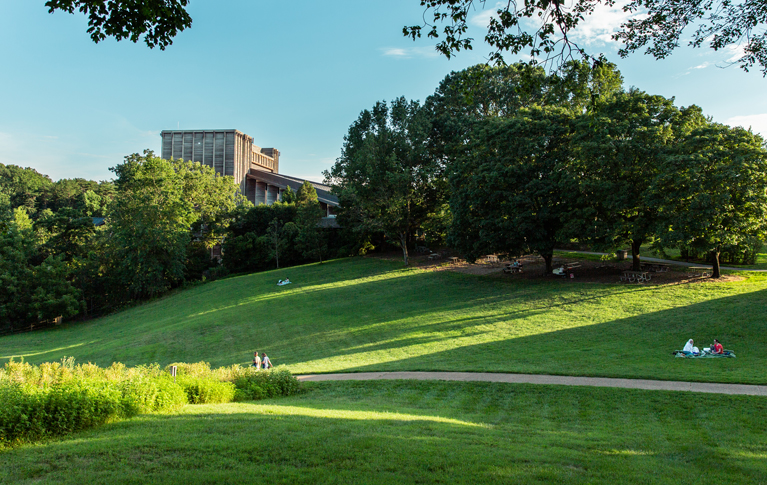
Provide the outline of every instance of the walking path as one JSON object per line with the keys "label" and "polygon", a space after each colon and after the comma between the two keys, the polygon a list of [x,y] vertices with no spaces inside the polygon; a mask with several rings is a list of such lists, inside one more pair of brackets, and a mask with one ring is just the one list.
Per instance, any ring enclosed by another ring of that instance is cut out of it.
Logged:
{"label": "walking path", "polygon": [[[682,261],[671,260],[651,257],[641,257],[641,261],[646,262],[656,262],[688,267],[712,268],[711,264],[690,263]],[[750,272],[767,272],[767,269],[750,269],[728,266],[720,266],[721,270],[745,271]],[[555,251],[594,255],[606,255],[609,253],[587,251],[555,249]],[[629,256],[629,261],[632,259]]]}
{"label": "walking path", "polygon": [[539,384],[622,388],[652,390],[681,391],[721,394],[730,394],[767,396],[767,386],[757,385],[710,383],[614,378],[564,376],[549,375],[492,373],[446,372],[365,372],[357,373],[319,374],[295,376],[301,381],[377,380],[431,380],[454,381],[472,381]]}

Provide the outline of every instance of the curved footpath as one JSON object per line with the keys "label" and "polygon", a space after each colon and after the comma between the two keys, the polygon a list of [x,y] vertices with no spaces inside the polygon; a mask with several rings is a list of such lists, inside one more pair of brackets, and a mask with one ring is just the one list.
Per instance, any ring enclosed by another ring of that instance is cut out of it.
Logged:
{"label": "curved footpath", "polygon": [[422,380],[469,381],[540,384],[621,388],[672,391],[683,391],[722,394],[767,396],[767,386],[759,385],[732,384],[653,380],[613,378],[564,376],[528,374],[486,373],[453,372],[365,372],[357,373],[317,374],[296,376],[299,381],[379,380]]}

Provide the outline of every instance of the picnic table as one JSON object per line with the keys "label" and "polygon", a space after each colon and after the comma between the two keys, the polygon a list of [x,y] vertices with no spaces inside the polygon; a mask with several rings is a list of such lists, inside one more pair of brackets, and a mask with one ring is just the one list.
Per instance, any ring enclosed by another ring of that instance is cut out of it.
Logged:
{"label": "picnic table", "polygon": [[643,271],[660,272],[668,272],[670,268],[670,264],[655,262],[644,262],[640,264]]}
{"label": "picnic table", "polygon": [[692,266],[687,268],[688,273],[697,276],[711,276],[711,274],[712,268],[695,266]]}
{"label": "picnic table", "polygon": [[493,255],[487,255],[485,258],[486,262],[489,263],[498,263],[499,261],[499,259],[497,255],[491,254]]}
{"label": "picnic table", "polygon": [[651,275],[646,271],[637,271],[627,270],[622,272],[621,281],[633,282],[637,282],[637,283],[650,281]]}
{"label": "picnic table", "polygon": [[507,274],[511,274],[522,273],[522,264],[515,265],[514,263],[507,263],[502,271]]}
{"label": "picnic table", "polygon": [[565,262],[567,263],[562,263],[558,265],[554,270],[553,274],[559,276],[566,278],[569,274],[571,278],[575,269],[581,268],[581,262]]}
{"label": "picnic table", "polygon": [[456,264],[456,263],[460,262],[460,258],[458,257],[452,257],[448,258],[452,264]]}

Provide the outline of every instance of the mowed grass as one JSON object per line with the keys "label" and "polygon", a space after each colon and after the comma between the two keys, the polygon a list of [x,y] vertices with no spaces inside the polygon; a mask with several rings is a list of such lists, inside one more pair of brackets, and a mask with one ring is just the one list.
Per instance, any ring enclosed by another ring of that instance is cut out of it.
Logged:
{"label": "mowed grass", "polygon": [[[80,362],[137,364],[206,361],[215,366],[248,362],[254,350],[266,351],[276,365],[285,364],[295,373],[415,370],[517,372],[767,384],[767,275],[746,273],[744,281],[719,283],[709,282],[666,286],[582,283],[568,280],[521,281],[503,277],[486,277],[403,268],[401,263],[369,258],[355,258],[231,278],[202,285],[104,318],[56,329],[0,338],[0,360],[22,357],[29,362],[50,361],[73,355]],[[691,338],[701,347],[717,338],[738,355],[736,359],[675,359],[670,354]],[[277,288],[276,279],[288,276],[295,284]]]}
{"label": "mowed grass", "polygon": [[78,434],[69,439],[0,452],[0,483],[112,484],[135,483],[187,484],[192,483],[390,484],[394,483],[647,484],[676,484],[694,480],[702,483],[767,484],[767,400],[746,396],[712,396],[670,392],[479,383],[386,381],[362,382],[312,383],[304,395],[258,403],[188,406],[174,415],[149,415]]}

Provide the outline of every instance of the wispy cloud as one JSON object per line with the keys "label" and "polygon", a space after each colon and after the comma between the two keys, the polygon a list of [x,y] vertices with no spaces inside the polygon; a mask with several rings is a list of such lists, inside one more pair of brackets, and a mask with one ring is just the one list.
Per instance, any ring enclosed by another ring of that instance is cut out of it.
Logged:
{"label": "wispy cloud", "polygon": [[762,114],[748,115],[731,117],[724,122],[731,126],[740,126],[746,129],[750,127],[754,132],[758,133],[767,138],[767,113]]}
{"label": "wispy cloud", "polygon": [[438,57],[438,53],[433,46],[425,46],[421,47],[395,48],[381,48],[384,56],[402,59],[421,58],[431,58]]}
{"label": "wispy cloud", "polygon": [[[569,34],[570,39],[580,44],[587,45],[604,45],[617,43],[612,38],[622,24],[633,18],[641,18],[645,14],[633,12],[624,12],[623,7],[628,4],[629,0],[618,0],[614,5],[610,6],[602,4],[597,6],[592,14],[586,16],[580,23],[577,28],[572,30]],[[491,8],[482,11],[469,18],[469,25],[486,28],[492,18],[497,17],[497,10],[505,7],[506,3],[498,3]],[[521,23],[522,27],[529,31],[538,27],[534,19],[522,19]]]}

